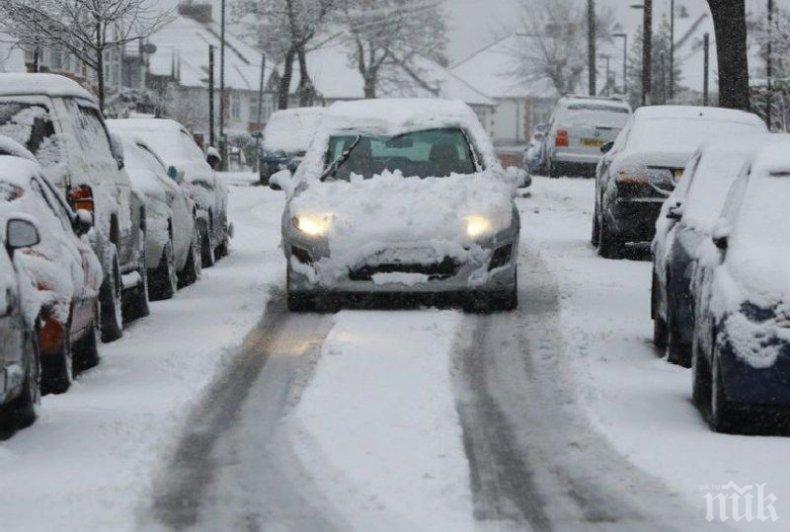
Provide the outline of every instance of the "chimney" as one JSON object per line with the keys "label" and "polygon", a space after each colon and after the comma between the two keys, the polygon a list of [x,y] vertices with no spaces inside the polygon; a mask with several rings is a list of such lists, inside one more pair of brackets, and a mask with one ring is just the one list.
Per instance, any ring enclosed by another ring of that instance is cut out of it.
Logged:
{"label": "chimney", "polygon": [[194,3],[190,0],[180,2],[177,9],[178,14],[192,19],[202,24],[206,24],[211,23],[213,19],[212,14],[212,3],[202,3],[198,2]]}

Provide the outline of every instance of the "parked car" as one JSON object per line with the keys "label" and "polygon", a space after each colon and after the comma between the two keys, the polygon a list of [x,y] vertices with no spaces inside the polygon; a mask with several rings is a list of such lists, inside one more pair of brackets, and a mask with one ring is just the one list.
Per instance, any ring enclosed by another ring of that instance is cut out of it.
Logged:
{"label": "parked car", "polygon": [[651,316],[654,322],[654,344],[660,348],[666,348],[669,362],[691,367],[691,351],[694,319],[691,277],[699,260],[700,243],[710,239],[712,227],[720,215],[727,193],[744,164],[756,151],[780,136],[765,134],[709,141],[702,145],[689,161],[677,186],[662,207],[656,225],[656,235],[652,243],[653,261],[653,272],[651,294]]}
{"label": "parked car", "polygon": [[167,119],[133,118],[116,122],[114,126],[119,133],[133,135],[143,140],[167,167],[167,174],[177,180],[197,206],[197,218],[201,241],[201,258],[203,267],[211,267],[217,259],[229,254],[229,246],[232,235],[232,225],[228,222],[227,207],[228,190],[224,183],[218,179],[210,162],[214,164],[219,160],[219,154],[215,148],[208,147],[205,154],[185,128],[177,122]]}
{"label": "parked car", "polygon": [[323,107],[309,107],[289,109],[275,112],[270,116],[263,133],[263,142],[259,170],[261,183],[267,184],[271,175],[283,169],[287,169],[294,173],[303,158],[309,146],[324,111]]}
{"label": "parked car", "polygon": [[179,285],[185,286],[193,283],[201,276],[202,264],[196,206],[185,190],[179,184],[180,174],[174,174],[175,179],[167,176],[167,167],[143,139],[123,131],[116,120],[108,120],[108,126],[111,132],[117,132],[121,138],[127,171],[134,186],[144,195],[147,217],[146,254],[149,284],[149,295],[152,300],[169,299],[174,295]]}
{"label": "parked car", "polygon": [[674,188],[688,161],[703,141],[715,138],[747,136],[767,132],[766,124],[755,115],[741,111],[707,107],[679,106],[654,106],[640,108],[632,116],[615,141],[606,144],[601,148],[605,155],[598,164],[595,191],[595,204],[592,227],[592,243],[598,246],[600,255],[607,258],[618,258],[622,256],[626,243],[648,243],[654,238],[656,220],[662,205]]}
{"label": "parked car", "polygon": [[35,281],[41,305],[38,343],[41,351],[42,389],[44,393],[62,393],[68,389],[75,374],[99,362],[97,332],[100,321],[99,310],[99,293],[102,283],[102,267],[86,238],[82,238],[92,227],[90,214],[83,210],[76,214],[44,175],[40,166],[32,159],[0,155],[0,209],[24,214],[37,220],[40,231],[39,243],[18,251],[18,261]]}
{"label": "parked car", "polygon": [[465,307],[483,310],[512,310],[518,305],[517,268],[520,220],[512,194],[527,176],[519,169],[503,170],[488,137],[473,111],[463,103],[438,100],[384,100],[336,103],[325,114],[312,144],[294,177],[286,168],[271,177],[270,187],[286,189],[288,197],[282,221],[283,247],[287,261],[287,289],[289,309],[298,311],[322,307],[339,295],[401,294],[431,296],[462,295]]}
{"label": "parked car", "polygon": [[548,134],[544,144],[546,168],[550,176],[557,177],[564,175],[579,175],[594,176],[597,163],[601,158],[600,148],[607,143],[614,140],[628,121],[632,111],[628,104],[616,98],[609,98],[578,96],[568,96],[560,99],[556,105],[548,126]]}
{"label": "parked car", "polygon": [[743,168],[730,191],[720,218],[713,226],[710,240],[706,240],[693,281],[695,320],[693,351],[693,397],[714,430],[728,432],[746,429],[756,413],[786,410],[790,403],[790,263],[790,233],[786,230],[787,206],[790,201],[790,138],[784,137],[759,151]]}
{"label": "parked car", "polygon": [[[16,259],[19,250],[37,245],[40,237],[34,219],[7,210],[4,205],[0,205],[0,224],[4,249],[0,251],[0,317],[0,373],[0,428],[4,434],[33,424],[36,418],[36,408],[40,401],[39,384],[40,372],[37,325],[39,306],[34,281]],[[14,192],[0,183],[0,199]]]}
{"label": "parked car", "polygon": [[123,321],[147,315],[148,311],[144,249],[146,225],[143,201],[133,190],[128,176],[123,170],[123,163],[107,132],[103,117],[94,97],[75,82],[65,77],[48,74],[0,74],[0,135],[8,136],[32,152],[41,164],[45,175],[76,210],[80,209],[92,212],[94,229],[89,235],[92,246],[104,269],[104,283],[100,293],[102,341],[112,341],[122,336]]}

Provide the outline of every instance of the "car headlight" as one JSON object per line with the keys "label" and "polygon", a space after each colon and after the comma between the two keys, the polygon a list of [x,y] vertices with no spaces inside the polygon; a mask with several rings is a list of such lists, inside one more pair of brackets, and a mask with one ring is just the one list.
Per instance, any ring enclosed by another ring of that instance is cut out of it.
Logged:
{"label": "car headlight", "polygon": [[466,219],[466,232],[469,237],[474,239],[491,233],[492,229],[492,223],[488,218],[481,216],[468,216]]}
{"label": "car headlight", "polygon": [[310,236],[315,237],[321,236],[327,233],[330,226],[330,222],[328,217],[321,217],[309,215],[297,215],[292,218],[293,225],[300,231]]}

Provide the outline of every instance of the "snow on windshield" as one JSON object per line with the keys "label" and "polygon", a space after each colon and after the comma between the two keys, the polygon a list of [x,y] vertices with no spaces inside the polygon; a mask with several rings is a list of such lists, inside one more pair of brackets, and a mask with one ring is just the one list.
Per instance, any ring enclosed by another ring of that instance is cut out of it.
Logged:
{"label": "snow on windshield", "polygon": [[44,105],[2,101],[0,105],[0,135],[11,138],[30,151],[43,167],[53,167],[62,161],[62,147],[48,110]]}
{"label": "snow on windshield", "polygon": [[342,157],[346,150],[351,149],[346,160],[331,174],[331,178],[348,181],[353,174],[368,178],[388,170],[392,171],[399,170],[404,176],[433,177],[446,177],[452,174],[473,174],[476,170],[474,158],[464,132],[456,128],[419,131],[400,135],[393,137],[378,137],[347,135],[330,137],[327,155],[327,167]]}
{"label": "snow on windshield", "polygon": [[282,151],[286,153],[304,153],[308,148],[322,116],[323,108],[305,108],[276,112],[271,116],[264,130],[263,146],[266,151],[273,152]]}

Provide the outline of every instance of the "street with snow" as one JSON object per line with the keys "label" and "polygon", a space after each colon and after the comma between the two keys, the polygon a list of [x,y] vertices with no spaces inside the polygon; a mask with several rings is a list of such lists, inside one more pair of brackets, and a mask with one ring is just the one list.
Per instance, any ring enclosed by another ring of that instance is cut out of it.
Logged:
{"label": "street with snow", "polygon": [[593,183],[589,180],[536,178],[531,193],[517,200],[523,223],[519,261],[520,305],[518,312],[478,315],[452,310],[344,310],[334,314],[288,314],[284,303],[285,266],[279,249],[282,194],[245,184],[244,176],[231,176],[230,209],[236,232],[231,257],[205,273],[203,282],[179,292],[173,302],[151,306],[158,319],[135,324],[123,339],[103,349],[102,365],[82,375],[68,395],[44,397],[40,422],[0,446],[4,530],[182,528],[221,529],[449,529],[609,527],[699,529],[706,525],[706,496],[732,481],[739,486],[764,484],[778,518],[790,515],[790,481],[779,466],[787,449],[785,438],[723,435],[711,432],[690,401],[690,371],[665,363],[650,343],[649,262],[598,258],[589,243]]}

